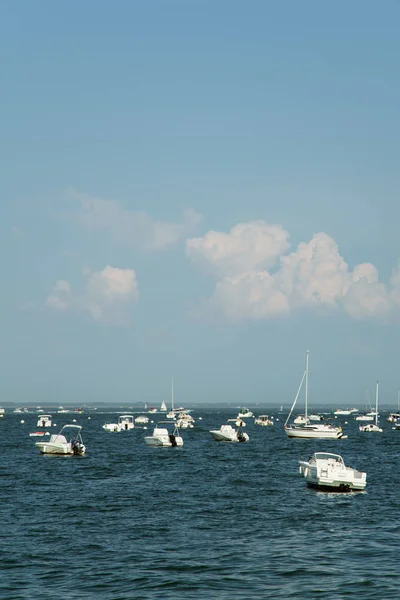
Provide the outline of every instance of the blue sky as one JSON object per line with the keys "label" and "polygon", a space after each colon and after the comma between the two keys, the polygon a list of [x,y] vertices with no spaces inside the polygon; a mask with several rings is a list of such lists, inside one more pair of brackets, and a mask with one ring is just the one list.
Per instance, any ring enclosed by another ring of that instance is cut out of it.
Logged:
{"label": "blue sky", "polygon": [[399,6],[397,2],[339,1],[334,3],[213,0],[41,2],[7,0],[0,7],[2,69],[1,188],[1,392],[2,402],[115,402],[146,401],[154,405],[169,397],[170,379],[174,374],[177,401],[182,403],[230,401],[240,404],[267,402],[290,405],[303,372],[306,348],[310,348],[310,404],[344,405],[362,404],[367,387],[372,398],[377,377],[380,381],[381,402],[397,403],[400,298],[399,175]]}

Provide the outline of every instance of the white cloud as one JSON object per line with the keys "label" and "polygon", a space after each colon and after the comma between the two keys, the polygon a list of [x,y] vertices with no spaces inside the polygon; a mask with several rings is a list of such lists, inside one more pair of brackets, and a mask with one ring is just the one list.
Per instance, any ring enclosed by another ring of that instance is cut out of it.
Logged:
{"label": "white cloud", "polygon": [[[389,287],[380,281],[377,269],[370,263],[359,264],[352,271],[339,252],[336,242],[325,233],[316,233],[308,243],[300,243],[295,251],[289,254],[283,254],[288,247],[289,234],[282,227],[257,221],[237,225],[228,233],[211,231],[202,237],[187,240],[187,255],[195,262],[207,263],[218,272],[220,279],[217,284],[214,293],[208,302],[210,308],[221,312],[231,319],[264,319],[287,315],[296,310],[304,309],[315,310],[343,310],[353,319],[389,316],[400,308],[400,267],[394,270]],[[271,272],[265,269],[274,267]]]}
{"label": "white cloud", "polygon": [[57,281],[51,293],[46,300],[46,307],[57,310],[74,310],[87,311],[96,320],[111,321],[120,320],[123,315],[123,308],[138,299],[139,291],[135,270],[107,266],[101,271],[86,273],[87,280],[84,292],[80,295],[73,294],[69,282],[64,280]]}
{"label": "white cloud", "polygon": [[69,215],[72,220],[87,229],[108,232],[113,243],[123,246],[132,247],[139,247],[146,251],[162,250],[184,239],[194,231],[202,219],[201,215],[191,208],[184,209],[181,221],[176,223],[158,220],[154,219],[144,212],[125,209],[116,201],[94,197],[74,190],[69,190],[69,196],[80,203],[80,210]]}
{"label": "white cloud", "polygon": [[208,264],[219,273],[228,273],[232,274],[253,269],[257,267],[270,267],[274,265],[277,259],[288,247],[288,233],[279,225],[269,225],[262,221],[254,221],[246,223],[241,223],[232,228],[229,233],[211,231],[202,237],[187,240],[186,249],[188,256],[194,261]]}

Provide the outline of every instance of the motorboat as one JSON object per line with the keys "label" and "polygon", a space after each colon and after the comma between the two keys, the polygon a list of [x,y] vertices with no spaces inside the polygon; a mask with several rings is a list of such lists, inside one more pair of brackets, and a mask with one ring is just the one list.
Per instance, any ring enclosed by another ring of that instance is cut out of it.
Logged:
{"label": "motorboat", "polygon": [[393,423],[397,423],[398,420],[400,420],[400,413],[396,412],[398,413],[390,413],[388,417],[387,416],[387,421]]}
{"label": "motorboat", "polygon": [[261,426],[270,426],[274,425],[273,419],[267,415],[259,415],[258,417],[254,419],[254,424]]}
{"label": "motorboat", "polygon": [[[336,426],[328,422],[320,423],[311,423],[308,417],[308,382],[309,360],[309,350],[306,353],[306,367],[304,372],[292,406],[284,425],[285,432],[289,438],[307,438],[330,439],[341,439],[348,436],[343,435],[342,427]],[[305,411],[304,416],[305,422],[300,424],[296,423],[288,425],[290,418],[295,406],[304,382],[305,382]]]}
{"label": "motorboat", "polygon": [[356,421],[369,422],[374,420],[374,417],[368,414],[362,414],[355,416],[355,418]]}
{"label": "motorboat", "polygon": [[378,414],[379,416],[378,409],[379,387],[378,380],[376,383],[376,396],[375,417],[375,422],[373,423],[368,423],[365,425],[360,425],[358,429],[362,432],[377,432],[382,433],[383,429],[379,427],[378,422]]}
{"label": "motorboat", "polygon": [[36,442],[35,445],[42,454],[67,455],[84,455],[86,450],[81,437],[82,426],[71,424],[65,424],[58,434],[51,434],[49,441],[44,441]]}
{"label": "motorboat", "polygon": [[304,425],[309,423],[310,421],[310,419],[304,415],[297,415],[294,419],[294,424],[299,424]]}
{"label": "motorboat", "polygon": [[184,411],[177,413],[176,423],[176,427],[181,428],[193,428],[195,420],[194,419],[190,414]]}
{"label": "motorboat", "polygon": [[299,472],[305,479],[308,486],[328,491],[345,492],[365,490],[366,485],[366,473],[358,471],[351,467],[346,467],[342,457],[337,454],[322,452],[316,452],[310,457],[308,461],[299,461]]}
{"label": "motorboat", "polygon": [[149,418],[145,416],[139,416],[135,418],[135,425],[145,425],[149,422]]}
{"label": "motorboat", "polygon": [[4,417],[5,411],[5,409],[4,408],[0,408],[0,418]]}
{"label": "motorboat", "polygon": [[163,447],[170,447],[183,446],[183,439],[175,426],[171,434],[166,427],[159,427],[159,425],[170,423],[168,422],[160,421],[155,427],[151,436],[145,436],[144,440],[146,444],[150,446]]}
{"label": "motorboat", "polygon": [[309,416],[309,420],[312,421],[324,421],[324,419],[323,415],[317,414],[310,414]]}
{"label": "motorboat", "polygon": [[222,442],[248,442],[249,438],[248,434],[243,432],[242,429],[246,424],[241,420],[231,419],[227,421],[234,421],[238,429],[233,428],[229,423],[221,425],[220,430],[209,430],[214,440]]}
{"label": "motorboat", "polygon": [[236,419],[251,418],[254,416],[252,412],[246,407],[244,407],[240,409],[238,414]]}
{"label": "motorboat", "polygon": [[135,420],[133,415],[131,414],[126,414],[124,415],[120,415],[118,419],[118,426],[120,431],[123,431],[133,429],[135,425]]}
{"label": "motorboat", "polygon": [[51,427],[52,425],[52,415],[40,414],[37,421],[37,427]]}
{"label": "motorboat", "polygon": [[29,436],[32,437],[41,437],[45,435],[50,435],[50,432],[38,431],[34,432],[29,433]]}
{"label": "motorboat", "polygon": [[118,417],[117,423],[105,423],[102,427],[105,431],[112,432],[119,432],[129,430],[134,428],[135,424],[133,415],[129,414],[125,414]]}

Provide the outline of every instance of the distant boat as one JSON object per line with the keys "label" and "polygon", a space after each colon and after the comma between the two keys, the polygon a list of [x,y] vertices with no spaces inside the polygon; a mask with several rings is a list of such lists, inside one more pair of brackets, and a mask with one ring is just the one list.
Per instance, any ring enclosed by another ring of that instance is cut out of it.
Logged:
{"label": "distant boat", "polygon": [[167,406],[165,402],[163,400],[160,407],[160,411],[163,412],[167,412]]}
{"label": "distant boat", "polygon": [[359,430],[363,432],[383,432],[383,429],[379,427],[378,422],[378,401],[379,393],[378,380],[376,383],[376,392],[375,413],[375,423],[369,423],[365,425],[361,425],[359,426]]}
{"label": "distant boat", "polygon": [[[328,423],[319,423],[311,424],[308,417],[308,382],[309,360],[309,351],[306,352],[306,367],[294,401],[291,409],[284,425],[284,430],[288,437],[293,438],[308,438],[331,439],[339,439],[343,437],[342,428]],[[295,406],[304,381],[305,381],[305,410],[304,419],[306,421],[302,424],[287,425]]]}

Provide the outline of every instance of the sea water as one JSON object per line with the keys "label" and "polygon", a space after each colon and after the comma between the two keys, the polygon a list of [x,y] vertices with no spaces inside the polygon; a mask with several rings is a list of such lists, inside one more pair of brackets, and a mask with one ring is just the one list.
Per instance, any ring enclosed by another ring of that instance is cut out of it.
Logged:
{"label": "sea water", "polygon": [[[101,430],[110,414],[56,415],[57,428],[51,427],[53,434],[74,417],[83,428],[82,436],[88,450],[85,457],[42,456],[34,445],[41,438],[29,437],[29,432],[35,431],[37,415],[15,415],[9,412],[0,422],[0,509],[1,547],[0,598],[6,600],[103,599],[116,600],[141,599],[224,599],[307,598],[336,599],[346,598],[383,599],[399,598],[400,433],[382,418],[383,433],[361,433],[351,416],[344,427],[349,439],[332,441],[287,439],[281,419],[272,427],[258,427],[248,418],[246,429],[251,441],[237,444],[214,442],[208,430],[218,427],[235,413],[196,410],[193,417],[202,416],[193,429],[183,430],[184,448],[149,448],[143,441],[154,425],[115,434]],[[315,450],[341,453],[346,464],[367,473],[366,493],[334,494],[310,490],[298,472],[298,461],[307,459]]]}

